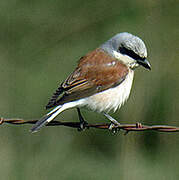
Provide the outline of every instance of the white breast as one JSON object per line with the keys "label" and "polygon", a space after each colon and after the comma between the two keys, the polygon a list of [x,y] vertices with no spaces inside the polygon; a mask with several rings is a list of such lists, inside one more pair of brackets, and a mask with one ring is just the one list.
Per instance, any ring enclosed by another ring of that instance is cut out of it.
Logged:
{"label": "white breast", "polygon": [[116,111],[119,107],[120,108],[123,103],[128,99],[133,81],[134,71],[130,70],[125,80],[119,85],[117,87],[111,88],[102,92],[91,96],[87,98],[83,99],[83,105],[85,104],[89,109],[100,112],[110,112],[108,111],[112,110]]}

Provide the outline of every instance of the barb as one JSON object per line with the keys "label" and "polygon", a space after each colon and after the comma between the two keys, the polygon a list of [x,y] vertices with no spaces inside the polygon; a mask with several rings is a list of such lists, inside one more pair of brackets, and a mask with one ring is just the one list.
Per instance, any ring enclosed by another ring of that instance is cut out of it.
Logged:
{"label": "barb", "polygon": [[[116,125],[113,127],[111,128],[115,131],[117,130],[121,130],[121,129],[126,131],[126,134],[131,131],[147,131],[151,130],[163,132],[179,132],[179,127],[164,125],[150,125],[152,126],[146,125],[142,125],[141,123],[137,123],[135,124],[124,124]],[[0,125],[4,124],[4,123],[16,125],[29,124],[34,124],[39,120],[32,120],[14,119],[5,119],[1,117],[0,120]],[[80,129],[80,123],[78,122],[64,122],[56,121],[52,121],[46,126],[65,126]],[[106,123],[104,124],[86,124],[85,126],[87,129],[92,128],[105,129],[109,129],[111,124],[110,123]]]}

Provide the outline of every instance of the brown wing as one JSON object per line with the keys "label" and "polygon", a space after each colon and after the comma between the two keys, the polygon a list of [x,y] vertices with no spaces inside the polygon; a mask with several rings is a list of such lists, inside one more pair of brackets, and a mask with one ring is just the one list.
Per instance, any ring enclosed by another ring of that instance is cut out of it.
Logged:
{"label": "brown wing", "polygon": [[[112,57],[102,50],[100,49],[96,49],[80,59],[79,63],[77,67],[73,73],[63,82],[51,99],[46,107],[47,108],[66,103],[67,102],[76,100],[93,95],[94,94],[116,86],[120,84],[125,78],[128,73],[128,68],[118,60]],[[65,93],[59,99],[58,98],[60,94]]]}

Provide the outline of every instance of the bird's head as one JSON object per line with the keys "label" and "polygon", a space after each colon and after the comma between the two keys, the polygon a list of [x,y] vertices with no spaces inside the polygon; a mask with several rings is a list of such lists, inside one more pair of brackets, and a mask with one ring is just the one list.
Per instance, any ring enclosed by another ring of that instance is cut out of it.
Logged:
{"label": "bird's head", "polygon": [[147,50],[145,45],[143,41],[138,37],[126,32],[122,32],[124,33],[120,33],[114,36],[100,47],[111,55],[117,59],[121,61],[126,65],[132,69],[134,69],[140,65],[148,69],[151,69],[150,63],[147,60]]}

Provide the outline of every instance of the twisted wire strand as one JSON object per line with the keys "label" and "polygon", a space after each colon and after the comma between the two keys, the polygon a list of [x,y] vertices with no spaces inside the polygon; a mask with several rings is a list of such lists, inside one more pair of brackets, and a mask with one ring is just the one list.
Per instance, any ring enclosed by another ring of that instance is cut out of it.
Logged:
{"label": "twisted wire strand", "polygon": [[[131,131],[148,131],[150,130],[162,132],[179,132],[179,127],[164,125],[144,125],[140,123],[135,123],[137,124],[124,124],[116,125],[112,128],[115,130],[125,130],[126,132],[127,133]],[[0,120],[0,125],[7,124],[19,125],[28,124],[34,124],[39,120],[33,120],[15,119],[6,119],[1,117]],[[79,129],[80,127],[80,122],[64,122],[56,121],[52,121],[46,126],[64,126],[68,127],[75,128]],[[109,129],[109,128],[111,124],[109,123],[106,123],[102,124],[87,124],[84,126],[88,129],[90,128],[105,129]]]}

